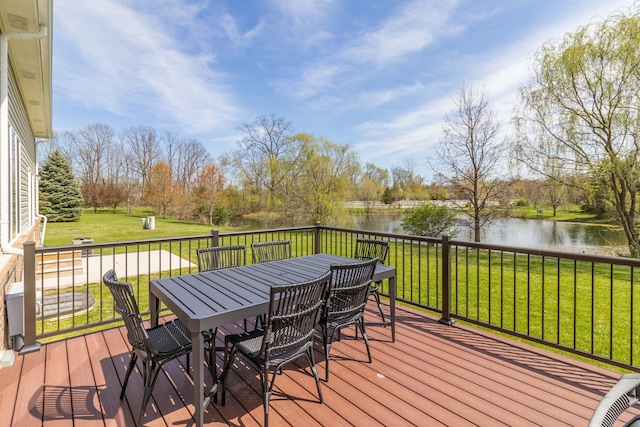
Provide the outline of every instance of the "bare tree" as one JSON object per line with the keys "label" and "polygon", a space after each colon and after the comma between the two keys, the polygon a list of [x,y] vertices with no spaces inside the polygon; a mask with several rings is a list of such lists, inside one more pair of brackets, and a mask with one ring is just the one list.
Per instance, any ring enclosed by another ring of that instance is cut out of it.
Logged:
{"label": "bare tree", "polygon": [[259,197],[266,195],[267,199],[262,205],[262,209],[272,211],[278,208],[275,201],[279,200],[278,193],[286,190],[286,181],[298,166],[297,158],[300,156],[299,139],[294,137],[292,124],[284,119],[276,117],[272,115],[258,117],[254,122],[241,124],[240,129],[244,135],[233,155],[233,162],[241,176],[245,187]]}
{"label": "bare tree", "polygon": [[147,204],[155,208],[157,213],[162,214],[163,218],[167,218],[167,213],[175,198],[178,189],[174,184],[172,172],[168,164],[161,161],[154,165],[149,172],[147,184],[144,193],[144,198]]}
{"label": "bare tree", "polygon": [[106,180],[114,171],[111,165],[119,159],[114,155],[115,149],[115,133],[111,127],[105,124],[95,123],[77,131],[65,131],[57,135],[56,143],[64,154],[71,162],[80,182],[84,203],[92,207],[96,211],[98,207],[104,204],[102,197]]}
{"label": "bare tree", "polygon": [[191,186],[199,173],[208,165],[212,163],[212,159],[203,145],[198,141],[194,139],[188,139],[186,140],[180,140],[177,145],[177,150],[173,167],[175,178],[185,189]]}
{"label": "bare tree", "polygon": [[477,91],[472,87],[463,85],[455,102],[455,110],[445,117],[444,134],[436,151],[438,162],[433,166],[438,180],[451,188],[459,208],[468,214],[468,219],[463,221],[474,230],[474,241],[479,242],[481,227],[500,214],[498,201],[507,187],[507,181],[498,174],[504,169],[503,159],[505,144],[499,138],[500,123],[490,107],[487,93],[484,89]]}
{"label": "bare tree", "polygon": [[132,169],[138,176],[141,184],[144,189],[151,169],[157,162],[162,160],[163,154],[159,138],[155,129],[147,126],[139,125],[128,129],[123,132],[122,137],[125,147],[127,147],[128,160]]}
{"label": "bare tree", "polygon": [[172,170],[176,185],[183,190],[174,196],[173,210],[174,214],[179,218],[183,219],[189,216],[194,207],[192,190],[194,182],[198,174],[207,164],[211,163],[211,157],[203,145],[198,140],[181,138],[175,133],[171,132],[167,132],[162,135],[161,141],[164,147],[165,158]]}

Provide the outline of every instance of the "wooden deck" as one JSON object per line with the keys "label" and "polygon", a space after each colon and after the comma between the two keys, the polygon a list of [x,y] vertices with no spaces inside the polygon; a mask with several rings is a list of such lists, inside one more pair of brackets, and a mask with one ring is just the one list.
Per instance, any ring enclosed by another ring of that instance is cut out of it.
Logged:
{"label": "wooden deck", "polygon": [[[438,324],[434,318],[408,309],[398,308],[397,341],[391,344],[389,328],[368,327],[374,362],[367,364],[363,342],[352,339],[352,329],[342,334],[342,340],[333,345],[330,382],[322,384],[324,404],[318,403],[313,379],[307,372],[293,366],[276,379],[276,389],[287,395],[275,394],[271,401],[270,420],[272,426],[377,426],[440,426],[528,426],[586,426],[597,404],[619,377],[617,373],[457,324],[451,327]],[[89,425],[134,426],[141,400],[142,379],[139,373],[133,372],[124,401],[118,399],[129,356],[125,329],[118,328],[46,345],[39,352],[17,357],[14,366],[0,370],[0,426],[80,426]],[[192,383],[184,370],[184,359],[166,365],[158,380],[145,416],[145,426],[193,426]],[[205,416],[206,425],[256,426],[262,424],[262,401],[257,389],[259,383],[257,373],[250,369],[236,369],[229,379],[230,392],[225,406],[210,405]],[[319,371],[325,368],[320,345],[316,352]],[[631,410],[622,419],[631,419]]]}

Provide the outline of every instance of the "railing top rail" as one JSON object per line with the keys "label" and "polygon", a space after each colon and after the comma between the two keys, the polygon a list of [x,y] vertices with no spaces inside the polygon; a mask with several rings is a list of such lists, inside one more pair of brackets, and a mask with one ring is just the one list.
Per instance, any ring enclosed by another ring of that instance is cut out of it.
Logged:
{"label": "railing top rail", "polygon": [[112,242],[89,243],[85,243],[78,245],[50,246],[38,247],[35,249],[36,253],[47,253],[74,250],[80,250],[108,248],[127,246],[148,245],[156,243],[161,243],[176,242],[192,240],[201,240],[211,238],[211,234],[207,234],[203,235],[155,238],[139,240],[135,240]]}
{"label": "railing top rail", "polygon": [[282,233],[287,232],[298,231],[313,230],[319,227],[316,225],[308,225],[310,226],[287,227],[283,228],[269,229],[251,230],[241,231],[235,231],[221,232],[219,236],[253,235],[257,234]]}
{"label": "railing top rail", "polygon": [[389,233],[366,230],[344,228],[338,227],[324,226],[320,225],[319,228],[332,231],[345,232],[350,233],[356,235],[362,235],[383,237],[391,239],[398,239],[411,240],[421,242],[425,242],[438,244],[441,243],[441,239],[439,238],[428,237],[393,233]]}
{"label": "railing top rail", "polygon": [[576,260],[599,263],[606,263],[618,265],[624,265],[636,267],[640,267],[640,259],[635,258],[588,254],[546,249],[530,248],[492,244],[480,242],[476,242],[457,240],[449,240],[450,246],[457,246],[516,253],[523,254],[541,256]]}
{"label": "railing top rail", "polygon": [[[213,236],[210,234],[202,234],[204,235],[181,236],[153,238],[137,240],[133,240],[114,242],[84,243],[81,245],[72,245],[44,247],[36,247],[36,253],[48,253],[73,250],[80,250],[108,248],[127,246],[149,245],[157,243],[165,243],[209,239]],[[311,230],[317,228],[316,224],[311,226],[291,227],[287,228],[239,231],[224,232],[219,234],[221,236],[235,236],[263,234]]]}

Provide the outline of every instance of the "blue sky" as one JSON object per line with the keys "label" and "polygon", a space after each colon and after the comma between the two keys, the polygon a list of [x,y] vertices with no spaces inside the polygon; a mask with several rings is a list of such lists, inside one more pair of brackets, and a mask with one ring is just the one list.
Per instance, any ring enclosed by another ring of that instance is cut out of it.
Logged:
{"label": "blue sky", "polygon": [[362,163],[369,162],[387,168],[412,162],[421,176],[432,176],[426,162],[442,135],[443,117],[453,110],[456,96],[463,84],[485,88],[507,136],[518,88],[528,80],[534,53],[548,40],[561,38],[568,31],[632,5],[633,1],[573,0],[113,0],[58,0],[54,2],[53,55],[53,126],[55,131],[76,130],[93,123],[107,123],[117,131],[140,124],[199,140],[215,158],[236,148],[240,124],[253,121],[257,116],[274,114],[293,123],[294,129],[355,147]]}

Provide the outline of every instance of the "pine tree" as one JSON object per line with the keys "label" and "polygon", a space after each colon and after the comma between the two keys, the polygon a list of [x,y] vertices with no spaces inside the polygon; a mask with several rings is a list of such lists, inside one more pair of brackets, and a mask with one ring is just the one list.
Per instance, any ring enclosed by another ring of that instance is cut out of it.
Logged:
{"label": "pine tree", "polygon": [[40,212],[47,217],[50,222],[71,222],[80,220],[82,212],[82,198],[79,186],[74,176],[70,162],[56,149],[46,159],[40,172],[39,194],[40,196]]}

